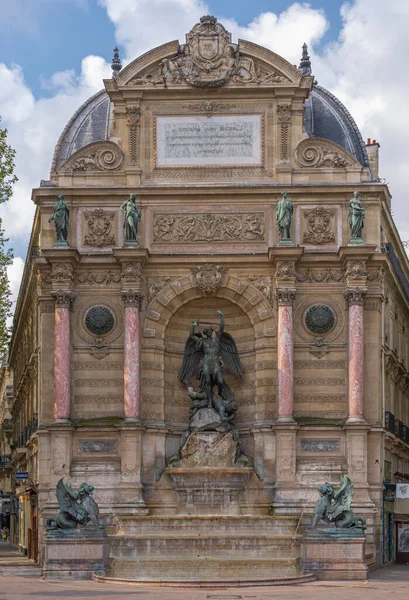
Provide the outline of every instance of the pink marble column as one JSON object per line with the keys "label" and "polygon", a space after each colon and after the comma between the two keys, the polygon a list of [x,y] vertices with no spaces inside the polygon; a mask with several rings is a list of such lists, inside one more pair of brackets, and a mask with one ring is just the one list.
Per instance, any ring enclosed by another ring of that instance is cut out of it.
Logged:
{"label": "pink marble column", "polygon": [[278,305],[278,329],[277,352],[278,384],[278,410],[277,423],[294,423],[293,414],[293,323],[292,304],[295,297],[295,290],[288,288],[278,288],[276,291],[276,297]]}
{"label": "pink marble column", "polygon": [[348,303],[349,309],[349,331],[348,335],[349,343],[349,370],[348,393],[348,423],[361,423],[365,422],[364,413],[364,342],[363,319],[363,306],[366,289],[357,287],[345,289],[344,295]]}
{"label": "pink marble column", "polygon": [[141,393],[140,370],[140,336],[139,311],[142,295],[140,291],[129,290],[122,292],[122,297],[124,301],[125,310],[124,325],[125,332],[124,341],[124,409],[125,419],[129,421],[140,421],[141,413],[141,404],[140,397]]}
{"label": "pink marble column", "polygon": [[54,346],[54,419],[62,421],[70,420],[70,393],[71,363],[70,358],[71,354],[70,341],[70,312],[75,296],[71,291],[60,290],[51,292],[51,296],[54,298],[55,304]]}

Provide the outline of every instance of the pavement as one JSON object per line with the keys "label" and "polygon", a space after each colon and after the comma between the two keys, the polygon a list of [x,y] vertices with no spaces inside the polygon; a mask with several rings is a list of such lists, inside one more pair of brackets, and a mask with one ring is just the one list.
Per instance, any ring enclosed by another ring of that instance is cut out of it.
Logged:
{"label": "pavement", "polygon": [[283,600],[337,600],[383,600],[393,594],[393,600],[409,600],[409,565],[390,565],[371,574],[368,581],[360,583],[348,582],[317,582],[297,585],[238,588],[224,588],[212,589],[165,587],[143,587],[133,584],[103,584],[90,581],[43,580],[41,576],[41,568],[23,556],[12,545],[0,541],[0,600],[134,600]]}

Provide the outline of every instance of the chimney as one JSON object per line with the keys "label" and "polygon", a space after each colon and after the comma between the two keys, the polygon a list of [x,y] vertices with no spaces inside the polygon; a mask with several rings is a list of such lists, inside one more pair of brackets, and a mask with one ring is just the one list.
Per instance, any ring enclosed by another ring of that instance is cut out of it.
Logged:
{"label": "chimney", "polygon": [[372,170],[374,176],[377,177],[379,176],[379,152],[380,144],[375,140],[371,140],[371,138],[367,138],[366,148],[368,157]]}

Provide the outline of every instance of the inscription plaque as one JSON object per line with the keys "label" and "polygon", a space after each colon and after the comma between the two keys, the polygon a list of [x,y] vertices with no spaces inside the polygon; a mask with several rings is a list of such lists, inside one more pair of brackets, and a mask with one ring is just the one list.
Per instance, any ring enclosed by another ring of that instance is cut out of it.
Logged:
{"label": "inscription plaque", "polygon": [[157,166],[236,165],[260,165],[261,159],[261,142],[260,127],[261,119],[260,115],[239,115],[235,116],[204,116],[158,117],[157,122]]}
{"label": "inscription plaque", "polygon": [[78,451],[81,453],[91,453],[95,452],[100,453],[116,453],[117,447],[115,440],[80,440],[78,443]]}

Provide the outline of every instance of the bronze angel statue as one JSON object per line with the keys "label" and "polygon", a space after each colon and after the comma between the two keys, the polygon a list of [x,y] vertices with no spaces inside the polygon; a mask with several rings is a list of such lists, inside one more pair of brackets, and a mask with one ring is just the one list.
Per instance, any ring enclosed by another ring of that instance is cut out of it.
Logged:
{"label": "bronze angel statue", "polygon": [[[233,392],[225,381],[223,375],[223,367],[227,368],[231,373],[239,377],[243,377],[244,371],[237,349],[236,343],[231,335],[224,331],[225,323],[223,311],[219,308],[220,326],[215,335],[212,327],[207,327],[201,332],[196,332],[194,328],[200,324],[200,320],[193,320],[189,337],[186,341],[182,366],[179,375],[179,380],[186,385],[192,399],[203,398],[202,404],[217,411],[223,421],[231,420],[230,414],[238,407],[233,403],[234,397]],[[189,379],[196,373],[196,377],[200,382],[199,392],[193,392]],[[217,385],[218,396],[212,391]],[[207,325],[212,323],[201,322]],[[202,364],[199,370],[200,361]]]}
{"label": "bronze angel statue", "polygon": [[60,508],[58,516],[48,518],[46,524],[46,529],[73,529],[78,526],[88,526],[101,527],[98,518],[99,511],[97,503],[91,496],[94,487],[82,482],[77,492],[74,491],[68,481],[64,482],[62,478],[58,482],[56,489],[56,495]]}
{"label": "bronze angel statue", "polygon": [[327,523],[333,524],[338,528],[353,528],[351,527],[366,529],[366,522],[364,517],[359,516],[355,516],[350,507],[354,496],[354,487],[350,478],[343,474],[339,488],[336,492],[332,485],[328,483],[323,484],[317,488],[320,494],[320,498],[317,502],[314,509],[314,517],[312,527],[315,528],[319,521],[322,520]]}

